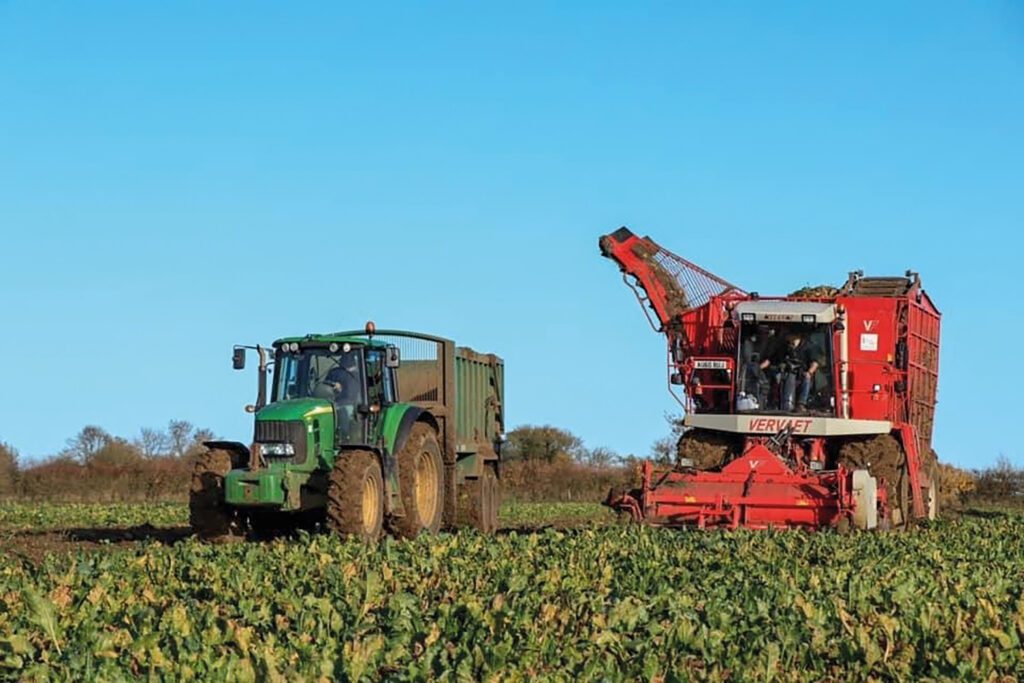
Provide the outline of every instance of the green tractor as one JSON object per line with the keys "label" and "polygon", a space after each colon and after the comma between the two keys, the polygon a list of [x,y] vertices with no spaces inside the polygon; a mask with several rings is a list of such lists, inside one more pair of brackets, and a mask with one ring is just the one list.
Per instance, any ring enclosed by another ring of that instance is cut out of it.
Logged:
{"label": "green tractor", "polygon": [[462,348],[443,338],[402,331],[376,331],[372,322],[360,331],[279,339],[271,348],[235,346],[233,360],[235,370],[244,369],[248,349],[260,356],[257,403],[246,408],[256,418],[252,444],[222,441],[208,442],[193,471],[190,500],[190,524],[199,538],[215,542],[323,523],[344,536],[374,541],[386,531],[407,538],[469,523],[487,533],[495,532],[500,498],[500,448],[503,437],[504,368],[501,359]]}

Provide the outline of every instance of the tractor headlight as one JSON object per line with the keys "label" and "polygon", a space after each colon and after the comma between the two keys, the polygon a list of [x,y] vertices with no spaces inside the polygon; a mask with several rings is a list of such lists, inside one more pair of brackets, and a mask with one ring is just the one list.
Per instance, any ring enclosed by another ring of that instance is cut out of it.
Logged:
{"label": "tractor headlight", "polygon": [[289,457],[294,456],[295,452],[294,446],[289,443],[273,443],[269,444],[263,444],[261,448],[264,455],[271,457]]}

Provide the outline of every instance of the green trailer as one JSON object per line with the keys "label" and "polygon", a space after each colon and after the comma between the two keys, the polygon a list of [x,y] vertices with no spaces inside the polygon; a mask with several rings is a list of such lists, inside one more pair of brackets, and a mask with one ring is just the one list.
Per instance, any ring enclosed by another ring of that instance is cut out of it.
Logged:
{"label": "green trailer", "polygon": [[246,408],[255,416],[252,443],[213,441],[198,459],[191,479],[190,522],[198,537],[214,541],[320,523],[346,535],[373,541],[386,531],[406,538],[468,523],[488,533],[495,531],[500,497],[500,450],[504,429],[504,361],[492,354],[481,354],[440,337],[396,330],[377,331],[371,323],[365,330],[282,338],[269,348],[237,346],[234,351],[234,368],[243,370],[248,350],[260,357],[257,403]]}

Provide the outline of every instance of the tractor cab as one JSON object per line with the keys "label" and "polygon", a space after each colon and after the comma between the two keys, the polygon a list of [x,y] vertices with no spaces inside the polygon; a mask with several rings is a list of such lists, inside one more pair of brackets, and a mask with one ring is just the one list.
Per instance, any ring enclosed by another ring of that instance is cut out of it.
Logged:
{"label": "tractor cab", "polygon": [[369,424],[382,408],[397,401],[395,370],[399,364],[397,348],[366,340],[298,340],[288,339],[275,344],[275,367],[271,405],[311,401],[327,401],[333,409],[336,422],[335,437],[337,444],[364,444],[370,441]]}
{"label": "tractor cab", "polygon": [[779,300],[752,300],[737,304],[733,312],[738,329],[735,383],[735,413],[836,415],[833,348],[833,337],[837,318],[835,306],[828,303]]}

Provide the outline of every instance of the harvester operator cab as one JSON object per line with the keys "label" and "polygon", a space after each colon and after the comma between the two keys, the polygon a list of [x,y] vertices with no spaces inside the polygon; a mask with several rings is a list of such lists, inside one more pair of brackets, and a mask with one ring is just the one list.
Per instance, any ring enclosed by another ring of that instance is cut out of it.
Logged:
{"label": "harvester operator cab", "polygon": [[835,395],[833,379],[832,339],[834,315],[830,305],[814,303],[761,300],[741,303],[736,308],[739,325],[735,410],[740,413],[813,414],[826,416],[835,414]]}

